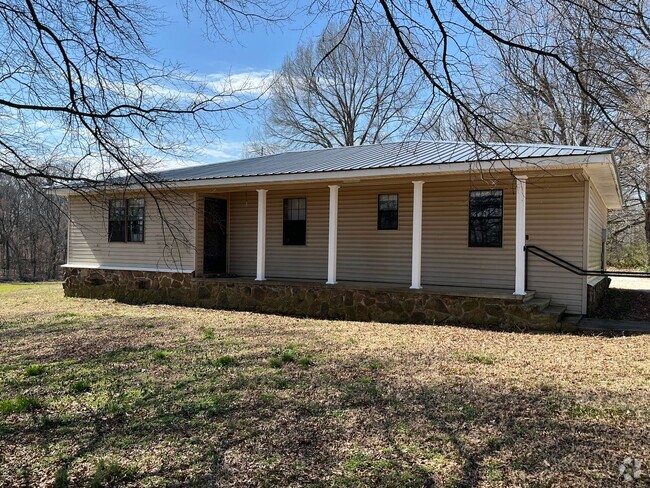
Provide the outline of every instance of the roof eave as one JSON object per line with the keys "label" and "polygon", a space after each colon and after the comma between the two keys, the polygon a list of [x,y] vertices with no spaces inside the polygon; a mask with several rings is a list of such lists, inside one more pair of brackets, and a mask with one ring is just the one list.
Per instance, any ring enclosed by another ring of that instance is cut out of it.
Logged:
{"label": "roof eave", "polygon": [[[575,167],[579,168],[593,164],[608,164],[612,162],[611,153],[599,153],[594,155],[562,156],[546,158],[511,159],[507,160],[454,163],[442,163],[378,168],[281,174],[276,174],[196,179],[171,181],[149,184],[153,188],[158,188],[162,185],[169,189],[188,189],[208,186],[213,187],[260,184],[328,181],[352,178],[374,178],[408,176],[418,177],[423,176],[486,171],[545,171]],[[71,195],[77,192],[77,189],[65,188],[52,190],[57,195]],[[125,190],[142,188],[139,184],[130,187],[116,186],[115,189]],[[105,186],[105,190],[111,190],[110,186]],[[84,192],[81,187],[79,192]]]}

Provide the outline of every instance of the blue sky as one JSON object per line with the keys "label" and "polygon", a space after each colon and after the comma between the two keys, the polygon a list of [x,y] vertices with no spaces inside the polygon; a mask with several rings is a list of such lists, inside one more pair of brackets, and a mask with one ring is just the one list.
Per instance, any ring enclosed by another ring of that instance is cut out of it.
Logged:
{"label": "blue sky", "polygon": [[[293,18],[290,25],[277,26],[271,29],[259,28],[252,32],[239,32],[234,41],[230,42],[219,39],[209,40],[205,34],[205,22],[197,12],[191,12],[189,20],[185,19],[175,0],[158,0],[157,4],[169,21],[151,39],[151,46],[158,51],[158,58],[181,63],[186,70],[202,76],[243,75],[254,77],[268,76],[280,67],[285,57],[292,52],[299,43],[318,33],[323,24],[314,23],[308,30],[301,29],[308,21],[304,18]],[[212,162],[239,158],[242,154],[242,148],[256,125],[255,119],[249,120],[243,117],[236,117],[231,127],[222,133],[221,141],[205,149],[206,156],[201,161]]]}

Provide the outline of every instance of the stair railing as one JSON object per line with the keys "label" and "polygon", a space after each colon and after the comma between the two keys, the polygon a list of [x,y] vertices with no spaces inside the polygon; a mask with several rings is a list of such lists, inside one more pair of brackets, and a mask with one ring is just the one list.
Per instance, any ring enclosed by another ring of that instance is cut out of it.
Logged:
{"label": "stair railing", "polygon": [[532,254],[551,263],[577,275],[584,276],[606,276],[650,278],[650,272],[626,271],[590,270],[585,270],[566,260],[535,245],[527,245],[525,248],[525,288],[528,289],[529,254]]}

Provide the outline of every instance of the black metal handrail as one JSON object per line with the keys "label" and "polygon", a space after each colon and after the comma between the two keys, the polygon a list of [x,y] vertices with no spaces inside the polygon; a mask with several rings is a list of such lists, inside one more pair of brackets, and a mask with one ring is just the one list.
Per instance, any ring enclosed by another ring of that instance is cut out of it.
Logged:
{"label": "black metal handrail", "polygon": [[529,254],[532,254],[573,273],[582,276],[607,276],[630,277],[650,278],[650,272],[624,271],[592,270],[585,270],[566,260],[545,250],[533,245],[528,245],[524,247],[526,253],[525,266],[525,282],[526,290],[528,287],[528,268]]}

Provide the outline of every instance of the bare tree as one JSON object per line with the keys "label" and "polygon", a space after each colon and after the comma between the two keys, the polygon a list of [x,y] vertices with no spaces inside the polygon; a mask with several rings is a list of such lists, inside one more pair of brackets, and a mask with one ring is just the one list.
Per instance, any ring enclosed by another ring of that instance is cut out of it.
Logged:
{"label": "bare tree", "polygon": [[66,219],[61,209],[65,207],[65,198],[46,197],[22,180],[13,179],[0,175],[0,278],[25,280],[52,279],[59,277],[59,265],[65,263],[66,245]]}
{"label": "bare tree", "polygon": [[[50,223],[59,223],[61,201],[50,196],[51,205],[31,208],[28,212],[23,198],[47,195],[44,187],[54,185],[66,187],[96,205],[103,200],[89,198],[90,193],[120,183],[138,186],[155,200],[166,227],[164,231],[171,241],[184,238],[163,214],[160,194],[154,190],[163,184],[151,173],[165,158],[179,159],[191,155],[191,148],[201,146],[217,138],[221,129],[230,123],[230,116],[256,106],[258,92],[253,84],[208,80],[157,57],[149,44],[149,36],[164,20],[163,13],[144,2],[132,0],[99,0],[87,2],[65,2],[53,0],[0,0],[0,177],[22,182],[10,191],[8,182],[3,183],[2,245],[5,270],[27,277],[21,252],[29,247],[32,261],[32,276],[45,276],[40,270],[41,264],[59,262],[58,248],[62,239],[60,229],[48,227]],[[212,2],[185,0],[179,4],[187,12],[193,8],[200,10],[209,29],[220,32],[221,39],[253,26],[281,21],[286,16],[278,2],[271,0],[219,0]],[[44,240],[58,240],[50,246],[53,255],[46,257],[40,246]],[[38,211],[50,212],[49,216],[39,215]]]}
{"label": "bare tree", "polygon": [[[230,114],[251,107],[258,96],[251,94],[248,86],[233,86],[228,79],[218,83],[206,80],[156,58],[148,43],[148,36],[163,20],[162,14],[145,3],[129,0],[94,1],[81,4],[46,0],[7,0],[0,4],[0,174],[27,181],[40,177],[64,186],[80,182],[91,185],[117,174],[129,176],[134,184],[146,182],[146,173],[166,157],[183,157],[192,143],[212,141],[229,121]],[[262,0],[247,2],[225,0],[212,3],[186,0],[182,6],[201,8],[211,26],[216,27],[220,18],[234,29],[253,25],[260,19],[270,22],[281,17],[261,17],[273,3]]]}
{"label": "bare tree", "polygon": [[271,138],[292,147],[331,147],[378,143],[408,133],[417,124],[417,110],[420,106],[419,85],[411,70],[405,55],[398,47],[388,31],[363,25],[357,22],[351,22],[344,25],[333,25],[327,28],[316,41],[299,46],[293,55],[286,59],[271,90],[266,129]]}
{"label": "bare tree", "polygon": [[[505,142],[514,140],[539,141],[572,144],[613,145],[619,147],[620,166],[628,211],[613,218],[618,232],[641,225],[645,227],[646,241],[650,244],[650,214],[647,201],[650,187],[648,123],[650,51],[649,5],[646,0],[497,0],[450,1],[434,0],[380,0],[376,2],[351,0],[336,2],[322,1],[318,4],[333,14],[335,23],[371,23],[388,26],[399,47],[427,83],[426,98],[422,107],[427,130],[437,135],[448,134],[480,144],[487,139]],[[499,65],[494,65],[496,51]]]}
{"label": "bare tree", "polygon": [[[551,50],[574,67],[581,85],[588,88],[589,92],[577,90],[574,76],[552,59],[536,52],[510,49],[497,43],[490,58],[492,64],[474,78],[476,84],[473,104],[491,124],[488,130],[483,131],[482,137],[488,139],[507,137],[511,141],[535,142],[572,145],[616,146],[626,208],[611,215],[611,234],[615,242],[623,240],[639,226],[645,226],[645,244],[650,247],[650,214],[647,209],[649,159],[648,118],[647,63],[642,51],[634,61],[620,57],[619,46],[627,43],[628,33],[619,31],[606,21],[607,10],[595,3],[589,11],[569,2],[551,7],[546,1],[529,1],[525,13],[510,10],[506,4],[502,15],[509,32],[518,33],[532,44]],[[611,80],[620,81],[614,85]]]}
{"label": "bare tree", "polygon": [[[464,137],[480,141],[488,135],[506,140],[512,137],[514,124],[506,125],[485,108],[485,100],[475,95],[476,80],[490,72],[490,60],[485,51],[495,47],[513,62],[522,62],[518,74],[531,67],[545,69],[537,80],[563,80],[565,92],[582,98],[575,115],[580,131],[560,126],[561,117],[523,121],[544,132],[544,138],[580,142],[595,140],[597,132],[614,134],[614,140],[638,161],[646,161],[650,150],[648,138],[648,94],[650,38],[648,3],[644,0],[498,0],[449,0],[314,0],[309,12],[333,17],[321,40],[304,47],[285,63],[276,91],[298,101],[298,105],[271,104],[274,130],[292,145],[332,146],[376,142],[408,131],[420,118],[444,133],[451,113],[461,124]],[[93,185],[119,173],[150,192],[149,170],[166,157],[180,157],[196,138],[213,139],[229,121],[229,114],[250,107],[255,100],[249,91],[224,83],[217,86],[156,59],[148,44],[148,35],[162,19],[147,3],[126,0],[74,3],[49,0],[0,0],[0,173],[39,188],[43,180],[79,189],[77,182]],[[223,38],[240,29],[264,27],[290,17],[290,0],[185,0],[179,3],[184,10],[197,9],[204,15],[207,33]],[[581,54],[551,40],[553,17],[579,20],[586,36],[579,46],[593,46]],[[650,233],[647,197],[650,186],[647,167],[634,163],[625,173]],[[520,99],[544,100],[544,109],[552,109],[547,90]],[[419,82],[426,84],[424,90],[415,90]]]}

